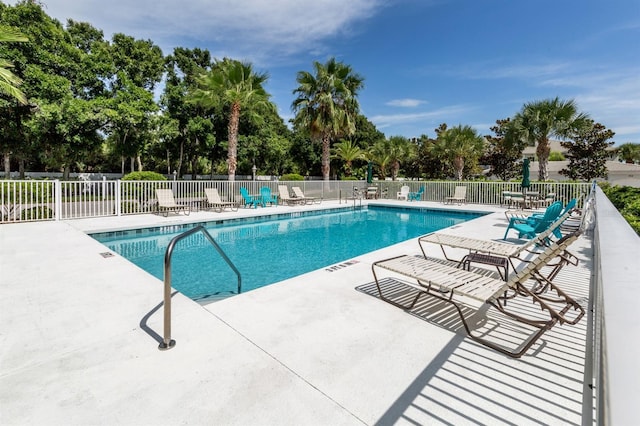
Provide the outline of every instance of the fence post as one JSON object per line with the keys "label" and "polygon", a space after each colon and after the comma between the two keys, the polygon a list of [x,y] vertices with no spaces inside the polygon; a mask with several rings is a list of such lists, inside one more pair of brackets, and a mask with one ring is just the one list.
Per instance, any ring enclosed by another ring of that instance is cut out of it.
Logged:
{"label": "fence post", "polygon": [[115,201],[115,210],[116,216],[121,216],[121,192],[122,188],[121,181],[119,178],[118,180],[116,180]]}
{"label": "fence post", "polygon": [[55,221],[61,220],[62,212],[62,193],[61,182],[57,178],[54,182],[54,213]]}

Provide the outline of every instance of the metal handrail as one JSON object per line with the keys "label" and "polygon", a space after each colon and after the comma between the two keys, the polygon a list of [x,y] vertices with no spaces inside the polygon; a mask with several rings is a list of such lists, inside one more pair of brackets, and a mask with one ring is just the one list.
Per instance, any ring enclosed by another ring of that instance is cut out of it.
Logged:
{"label": "metal handrail", "polygon": [[171,258],[175,245],[181,240],[198,232],[202,232],[207,239],[218,252],[225,261],[236,274],[238,278],[238,294],[241,294],[241,274],[219,245],[202,225],[199,225],[173,238],[166,249],[164,263],[164,335],[163,340],[159,346],[159,350],[166,350],[175,346],[176,342],[171,337]]}

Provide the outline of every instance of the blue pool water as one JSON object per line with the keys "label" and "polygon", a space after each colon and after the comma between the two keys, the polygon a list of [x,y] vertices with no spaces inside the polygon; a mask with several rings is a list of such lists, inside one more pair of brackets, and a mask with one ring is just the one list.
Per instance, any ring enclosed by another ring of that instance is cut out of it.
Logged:
{"label": "blue pool water", "polygon": [[[284,214],[276,218],[222,221],[204,224],[207,230],[221,247],[242,275],[242,292],[257,288],[347,260],[353,257],[481,216],[481,213],[440,211],[424,209],[376,207],[370,206],[359,210],[334,210],[328,213]],[[174,250],[172,261],[172,287],[195,300],[213,296],[237,293],[237,277],[200,232],[178,242]],[[97,240],[143,269],[162,280],[165,251],[171,239],[188,229],[181,226],[98,234],[91,235]]]}

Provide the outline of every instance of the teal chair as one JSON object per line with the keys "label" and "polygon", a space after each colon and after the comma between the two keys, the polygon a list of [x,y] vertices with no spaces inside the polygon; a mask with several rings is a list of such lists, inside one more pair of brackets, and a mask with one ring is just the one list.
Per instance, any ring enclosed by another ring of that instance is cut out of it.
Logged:
{"label": "teal chair", "polygon": [[260,191],[261,195],[261,203],[263,207],[267,204],[271,204],[273,206],[277,206],[278,203],[276,195],[272,194],[271,189],[268,187],[261,187]]}
{"label": "teal chair", "polygon": [[246,188],[242,187],[240,189],[240,193],[244,201],[244,205],[245,207],[249,206],[253,206],[255,209],[259,205],[263,205],[261,197],[254,197],[250,195],[249,194]]}
{"label": "teal chair", "polygon": [[417,192],[409,192],[408,197],[408,201],[417,201],[421,200],[422,195],[424,192],[424,186],[421,186]]}
{"label": "teal chair", "polygon": [[562,210],[562,203],[558,201],[549,206],[542,217],[538,219],[532,219],[531,217],[523,218],[519,218],[515,217],[511,218],[503,239],[506,239],[508,234],[511,229],[515,229],[519,233],[518,237],[532,239],[539,233],[543,232],[559,217]]}
{"label": "teal chair", "polygon": [[[561,212],[558,217],[560,217],[564,215],[572,210],[576,207],[577,202],[576,198],[572,198],[567,204]],[[544,217],[544,213],[533,213],[528,219],[528,223],[534,225],[536,220],[540,220]],[[558,238],[562,238],[563,237],[562,233],[560,229],[560,225],[558,225],[553,231],[554,236]]]}

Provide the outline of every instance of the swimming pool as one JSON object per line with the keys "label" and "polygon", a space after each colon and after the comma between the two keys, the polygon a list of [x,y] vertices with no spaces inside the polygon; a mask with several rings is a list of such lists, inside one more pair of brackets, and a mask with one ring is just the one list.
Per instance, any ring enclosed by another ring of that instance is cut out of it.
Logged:
{"label": "swimming pool", "polygon": [[[226,220],[202,224],[216,241],[242,274],[242,292],[251,290],[308,272],[342,262],[357,256],[440,229],[482,216],[484,213],[447,211],[419,208],[398,208],[371,206],[361,209],[334,209],[323,212],[292,213],[263,218]],[[231,295],[237,292],[237,277],[202,234],[197,233],[177,243],[172,257],[172,287],[195,300]],[[177,226],[97,234],[91,236],[112,250],[158,278],[163,279],[164,254],[171,239],[195,225]]]}

